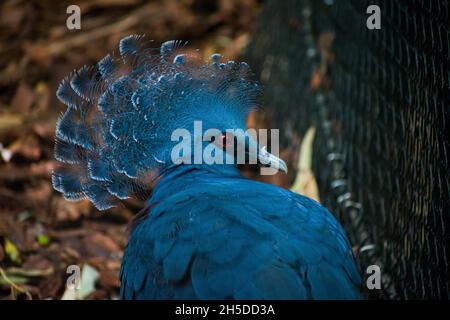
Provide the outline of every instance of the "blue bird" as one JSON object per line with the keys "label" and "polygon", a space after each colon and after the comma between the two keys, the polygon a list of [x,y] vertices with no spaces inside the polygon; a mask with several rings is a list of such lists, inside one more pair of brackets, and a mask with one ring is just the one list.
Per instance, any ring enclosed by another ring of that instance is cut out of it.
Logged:
{"label": "blue bird", "polygon": [[[134,221],[120,270],[121,298],[126,299],[359,299],[360,279],[349,243],[339,223],[325,208],[311,199],[278,187],[244,178],[239,174],[236,164],[237,150],[243,151],[246,159],[286,171],[285,162],[259,146],[254,138],[246,133],[243,140],[229,133],[228,129],[246,129],[245,120],[248,113],[260,103],[261,87],[253,80],[247,63],[223,62],[220,54],[212,54],[210,62],[202,63],[178,41],[167,41],[158,49],[153,49],[144,36],[131,35],[120,41],[119,56],[109,54],[92,67],[85,66],[64,79],[57,90],[57,97],[69,107],[59,118],[56,129],[55,158],[61,163],[52,173],[53,187],[68,200],[89,199],[100,211],[116,206],[116,200],[143,195],[152,182],[154,187],[145,207]],[[197,145],[203,152],[223,162],[204,163],[195,161]],[[189,134],[191,147],[179,148],[180,137],[173,134],[177,130]],[[202,134],[195,133],[194,121],[202,121]],[[210,129],[220,132],[205,140],[205,132]]]}

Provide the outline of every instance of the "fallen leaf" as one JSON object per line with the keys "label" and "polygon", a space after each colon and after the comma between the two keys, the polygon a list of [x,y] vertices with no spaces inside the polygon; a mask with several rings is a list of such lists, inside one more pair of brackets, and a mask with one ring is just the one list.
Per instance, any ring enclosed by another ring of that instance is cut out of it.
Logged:
{"label": "fallen leaf", "polygon": [[50,238],[46,235],[45,234],[41,234],[37,236],[37,241],[39,244],[39,245],[43,246],[47,246],[50,242]]}
{"label": "fallen leaf", "polygon": [[43,180],[27,187],[25,191],[26,196],[37,204],[41,204],[45,206],[49,205],[48,204],[48,200],[51,196],[53,192],[53,189],[49,181],[47,181]]}
{"label": "fallen leaf", "polygon": [[22,266],[23,269],[30,270],[47,270],[52,268],[53,266],[52,262],[47,259],[40,254],[32,254],[26,259]]}
{"label": "fallen leaf", "polygon": [[11,102],[11,108],[14,112],[22,114],[27,114],[30,110],[36,98],[36,96],[33,90],[29,85],[24,82],[21,82],[17,89],[15,94]]}
{"label": "fallen leaf", "polygon": [[32,213],[28,210],[24,210],[20,212],[17,216],[17,221],[19,222],[23,222],[31,218],[32,218]]}
{"label": "fallen leaf", "polygon": [[36,104],[35,102],[36,107],[35,108],[37,113],[43,114],[47,111],[49,103],[50,95],[49,89],[46,83],[42,81],[41,81],[36,84],[34,91],[36,96]]}
{"label": "fallen leaf", "polygon": [[0,11],[0,24],[3,32],[8,32],[8,34],[15,34],[20,33],[21,28],[23,28],[23,19],[27,11],[18,3],[14,1],[7,1],[1,5],[4,5]]}
{"label": "fallen leaf", "polygon": [[95,285],[97,281],[100,277],[100,273],[94,268],[88,264],[84,264],[81,271],[79,289],[72,287],[67,287],[61,299],[62,300],[82,300],[89,295],[95,291]]}
{"label": "fallen leaf", "polygon": [[61,197],[56,197],[58,198],[54,198],[53,206],[53,210],[56,214],[56,220],[59,222],[74,221],[78,220],[82,216],[86,215],[90,212],[91,206],[90,202],[88,200],[84,200],[76,202],[70,202]]}
{"label": "fallen leaf", "polygon": [[2,157],[2,158],[5,162],[9,162],[11,159],[13,154],[11,150],[8,149],[3,147],[3,144],[0,143],[0,153]]}
{"label": "fallen leaf", "polygon": [[2,246],[0,246],[0,263],[5,257],[5,253]]}
{"label": "fallen leaf", "polygon": [[297,174],[294,182],[290,189],[294,192],[307,196],[319,202],[320,200],[319,191],[317,183],[314,175],[312,171],[312,163],[313,145],[315,134],[315,127],[309,128],[304,137],[301,145],[299,153],[299,157],[297,169]]}
{"label": "fallen leaf", "polygon": [[21,259],[19,250],[17,248],[13,242],[12,242],[7,238],[5,238],[4,241],[4,248],[5,252],[11,261],[17,264],[21,264]]}
{"label": "fallen leaf", "polygon": [[20,154],[24,157],[30,160],[37,160],[40,158],[42,150],[40,145],[36,137],[31,134],[29,134],[20,138],[11,144],[8,149],[14,154]]}
{"label": "fallen leaf", "polygon": [[118,277],[118,273],[107,270],[105,270],[101,272],[100,281],[100,285],[101,283],[102,287],[111,288],[119,288],[120,286],[119,278]]}
{"label": "fallen leaf", "polygon": [[19,126],[24,122],[23,118],[21,115],[13,114],[0,114],[0,130],[7,130],[18,127]]}
{"label": "fallen leaf", "polygon": [[96,290],[92,292],[92,293],[85,297],[86,300],[104,300],[109,299],[109,295],[107,291],[108,290],[104,290],[100,289],[101,290]]}
{"label": "fallen leaf", "polygon": [[96,257],[108,257],[112,254],[121,250],[114,240],[107,236],[98,232],[95,233],[84,238],[83,241],[86,251],[89,256]]}
{"label": "fallen leaf", "polygon": [[53,299],[58,296],[58,293],[60,289],[61,289],[63,285],[63,281],[64,277],[60,274],[56,274],[55,276],[43,278],[43,281],[40,283],[39,288],[42,296],[41,298],[45,299],[49,298]]}
{"label": "fallen leaf", "polygon": [[81,273],[80,286],[80,290],[78,290],[78,294],[77,295],[78,299],[83,299],[93,292],[94,290],[95,292],[95,285],[100,276],[100,274],[96,269],[92,267],[88,264],[85,264],[82,269]]}
{"label": "fallen leaf", "polygon": [[61,298],[61,300],[77,300],[77,292],[76,288],[68,287],[64,292]]}
{"label": "fallen leaf", "polygon": [[66,258],[70,258],[78,260],[81,258],[80,253],[76,250],[70,247],[64,247],[63,249],[65,254],[69,257]]}
{"label": "fallen leaf", "polygon": [[11,294],[9,298],[16,299],[17,295],[16,295],[18,291],[18,293],[22,293],[26,295],[28,299],[32,300],[32,296],[26,286],[23,286],[23,287],[19,285],[21,281],[27,281],[27,278],[19,276],[14,277],[13,275],[10,279],[3,269],[3,268],[0,267],[0,284],[10,285]]}
{"label": "fallen leaf", "polygon": [[20,277],[29,278],[44,277],[52,275],[54,272],[54,268],[51,266],[45,269],[32,269],[18,268],[12,267],[5,270],[5,271],[9,278],[13,277]]}
{"label": "fallen leaf", "polygon": [[19,285],[24,284],[26,284],[29,280],[29,278],[24,276],[18,275],[7,275],[8,278],[0,277],[0,285],[9,285],[11,281],[12,282]]}

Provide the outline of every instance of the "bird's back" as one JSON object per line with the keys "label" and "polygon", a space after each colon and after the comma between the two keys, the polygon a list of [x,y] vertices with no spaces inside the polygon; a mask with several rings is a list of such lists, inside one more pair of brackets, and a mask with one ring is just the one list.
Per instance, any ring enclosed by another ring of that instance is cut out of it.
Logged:
{"label": "bird's back", "polygon": [[133,230],[124,256],[121,273],[121,296],[126,299],[352,299],[359,298],[358,287],[360,280],[349,245],[339,224],[327,210],[313,200],[274,186],[246,179],[233,172],[226,174],[216,173],[212,168],[200,169],[183,166],[170,173],[158,184],[150,201],[151,208],[147,217]]}

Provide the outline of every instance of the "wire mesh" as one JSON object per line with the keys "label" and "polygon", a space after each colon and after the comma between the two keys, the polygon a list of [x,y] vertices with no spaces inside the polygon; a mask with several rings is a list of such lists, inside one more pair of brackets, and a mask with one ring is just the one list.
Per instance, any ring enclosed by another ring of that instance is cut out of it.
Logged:
{"label": "wire mesh", "polygon": [[[314,151],[314,172],[319,185],[322,203],[340,219],[358,253],[357,257],[362,273],[368,265],[379,264],[382,274],[382,291],[372,290],[367,294],[373,298],[413,299],[450,298],[449,275],[449,228],[450,214],[449,145],[450,95],[449,78],[450,52],[449,3],[445,0],[390,1],[342,0],[334,1],[290,0],[267,2],[254,31],[248,50],[249,61],[266,85],[265,101],[271,115],[272,127],[282,128],[282,146],[287,145],[294,135],[302,136],[310,125],[314,125],[317,129]],[[366,27],[367,7],[375,4],[381,8],[381,30],[370,30]]]}

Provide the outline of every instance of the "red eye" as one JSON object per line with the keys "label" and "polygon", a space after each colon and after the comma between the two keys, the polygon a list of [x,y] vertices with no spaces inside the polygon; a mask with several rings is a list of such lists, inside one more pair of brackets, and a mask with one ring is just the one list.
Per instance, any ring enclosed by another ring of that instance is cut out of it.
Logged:
{"label": "red eye", "polygon": [[225,146],[223,147],[227,146],[227,136],[226,135],[222,135],[221,140],[222,138],[222,146]]}

